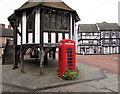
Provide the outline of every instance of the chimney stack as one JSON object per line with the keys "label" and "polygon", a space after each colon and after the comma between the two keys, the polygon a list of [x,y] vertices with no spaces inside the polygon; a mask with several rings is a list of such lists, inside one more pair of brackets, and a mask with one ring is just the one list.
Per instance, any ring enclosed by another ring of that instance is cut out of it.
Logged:
{"label": "chimney stack", "polygon": [[0,28],[3,28],[1,29],[5,28],[5,24],[0,24]]}
{"label": "chimney stack", "polygon": [[11,25],[8,25],[8,29],[11,30]]}

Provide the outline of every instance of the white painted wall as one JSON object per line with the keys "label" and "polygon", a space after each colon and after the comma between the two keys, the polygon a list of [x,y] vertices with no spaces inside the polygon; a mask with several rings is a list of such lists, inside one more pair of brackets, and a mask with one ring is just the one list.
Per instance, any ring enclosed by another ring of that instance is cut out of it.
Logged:
{"label": "white painted wall", "polygon": [[35,43],[40,43],[40,10],[38,10],[40,9],[36,10],[35,19]]}
{"label": "white painted wall", "polygon": [[65,39],[69,39],[69,34],[65,34]]}
{"label": "white painted wall", "polygon": [[78,50],[77,54],[78,53],[80,53],[80,46],[77,46]]}
{"label": "white painted wall", "polygon": [[118,3],[118,24],[120,27],[120,0]]}
{"label": "white painted wall", "polygon": [[58,33],[58,42],[62,40],[62,33]]}
{"label": "white painted wall", "polygon": [[117,47],[117,53],[119,53],[119,47]]}
{"label": "white painted wall", "polygon": [[51,33],[51,43],[56,43],[56,34],[55,33]]}
{"label": "white painted wall", "polygon": [[22,16],[22,24],[23,22],[22,29],[23,29],[22,32],[22,44],[26,44],[26,12],[24,12]]}
{"label": "white painted wall", "polygon": [[71,29],[70,34],[70,39],[72,40],[73,39],[72,36],[73,38],[72,33],[72,15],[70,15],[70,24],[71,22],[70,27],[70,31]]}
{"label": "white painted wall", "polygon": [[29,33],[28,36],[28,44],[29,44],[33,43],[32,39],[33,41],[33,33]]}
{"label": "white painted wall", "polygon": [[48,43],[48,34],[49,33],[45,32],[43,34],[44,38],[43,36],[44,41],[42,42],[47,43]]}
{"label": "white painted wall", "polygon": [[[20,45],[21,43],[21,38],[19,34],[17,34],[17,45]],[[21,32],[21,23],[19,23],[19,27],[18,28],[19,32]]]}
{"label": "white painted wall", "polygon": [[17,45],[20,45],[21,43],[21,37],[18,33],[17,35]]}

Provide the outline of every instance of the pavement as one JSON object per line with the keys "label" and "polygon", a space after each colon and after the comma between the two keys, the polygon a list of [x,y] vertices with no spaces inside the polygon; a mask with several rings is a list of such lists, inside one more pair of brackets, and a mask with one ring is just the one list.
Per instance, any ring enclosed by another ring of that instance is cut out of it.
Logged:
{"label": "pavement", "polygon": [[75,92],[110,92],[115,93],[119,91],[118,86],[118,75],[105,71],[100,68],[99,68],[85,64],[78,62],[77,61],[77,66],[79,69],[80,70],[78,79],[71,81],[67,81],[60,78],[57,74],[57,69],[58,63],[57,65],[57,60],[54,60],[50,59],[48,65],[44,67],[44,74],[42,75],[38,75],[39,73],[39,63],[36,62],[32,59],[28,59],[30,60],[26,60],[25,65],[25,72],[24,74],[20,72],[20,69],[12,70],[12,65],[3,65],[2,68],[2,86],[3,92],[28,92],[35,93],[35,94],[39,92],[70,92],[68,93]]}

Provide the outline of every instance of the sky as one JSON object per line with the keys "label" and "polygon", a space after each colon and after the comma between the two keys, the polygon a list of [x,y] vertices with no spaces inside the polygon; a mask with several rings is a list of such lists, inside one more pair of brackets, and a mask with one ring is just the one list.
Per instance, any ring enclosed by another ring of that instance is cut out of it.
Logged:
{"label": "sky", "polygon": [[[81,20],[77,23],[84,24],[91,24],[100,23],[105,21],[109,23],[118,23],[118,3],[120,0],[61,0],[64,2],[73,9],[76,10]],[[5,0],[0,0],[0,23],[2,23],[8,25],[9,23],[7,19],[14,11],[14,10],[18,8],[22,5],[27,1],[29,0],[9,0],[11,1]]]}

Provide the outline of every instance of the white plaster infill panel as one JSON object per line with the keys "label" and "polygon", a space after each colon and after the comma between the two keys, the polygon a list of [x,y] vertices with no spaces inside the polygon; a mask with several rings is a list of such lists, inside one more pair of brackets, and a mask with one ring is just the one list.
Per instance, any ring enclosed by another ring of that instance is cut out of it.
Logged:
{"label": "white plaster infill panel", "polygon": [[22,32],[22,44],[26,44],[26,12],[24,12],[22,16],[22,24],[23,22],[22,29],[23,29]]}
{"label": "white plaster infill panel", "polygon": [[36,9],[35,20],[35,43],[40,43],[40,13],[39,8],[37,11]]}
{"label": "white plaster infill panel", "polygon": [[56,43],[56,38],[55,33],[51,33],[51,43]]}
{"label": "white plaster infill panel", "polygon": [[58,42],[62,40],[62,33],[58,33]]}
{"label": "white plaster infill panel", "polygon": [[44,38],[44,43],[48,43],[48,33],[44,32],[43,35],[44,35],[43,40]]}

